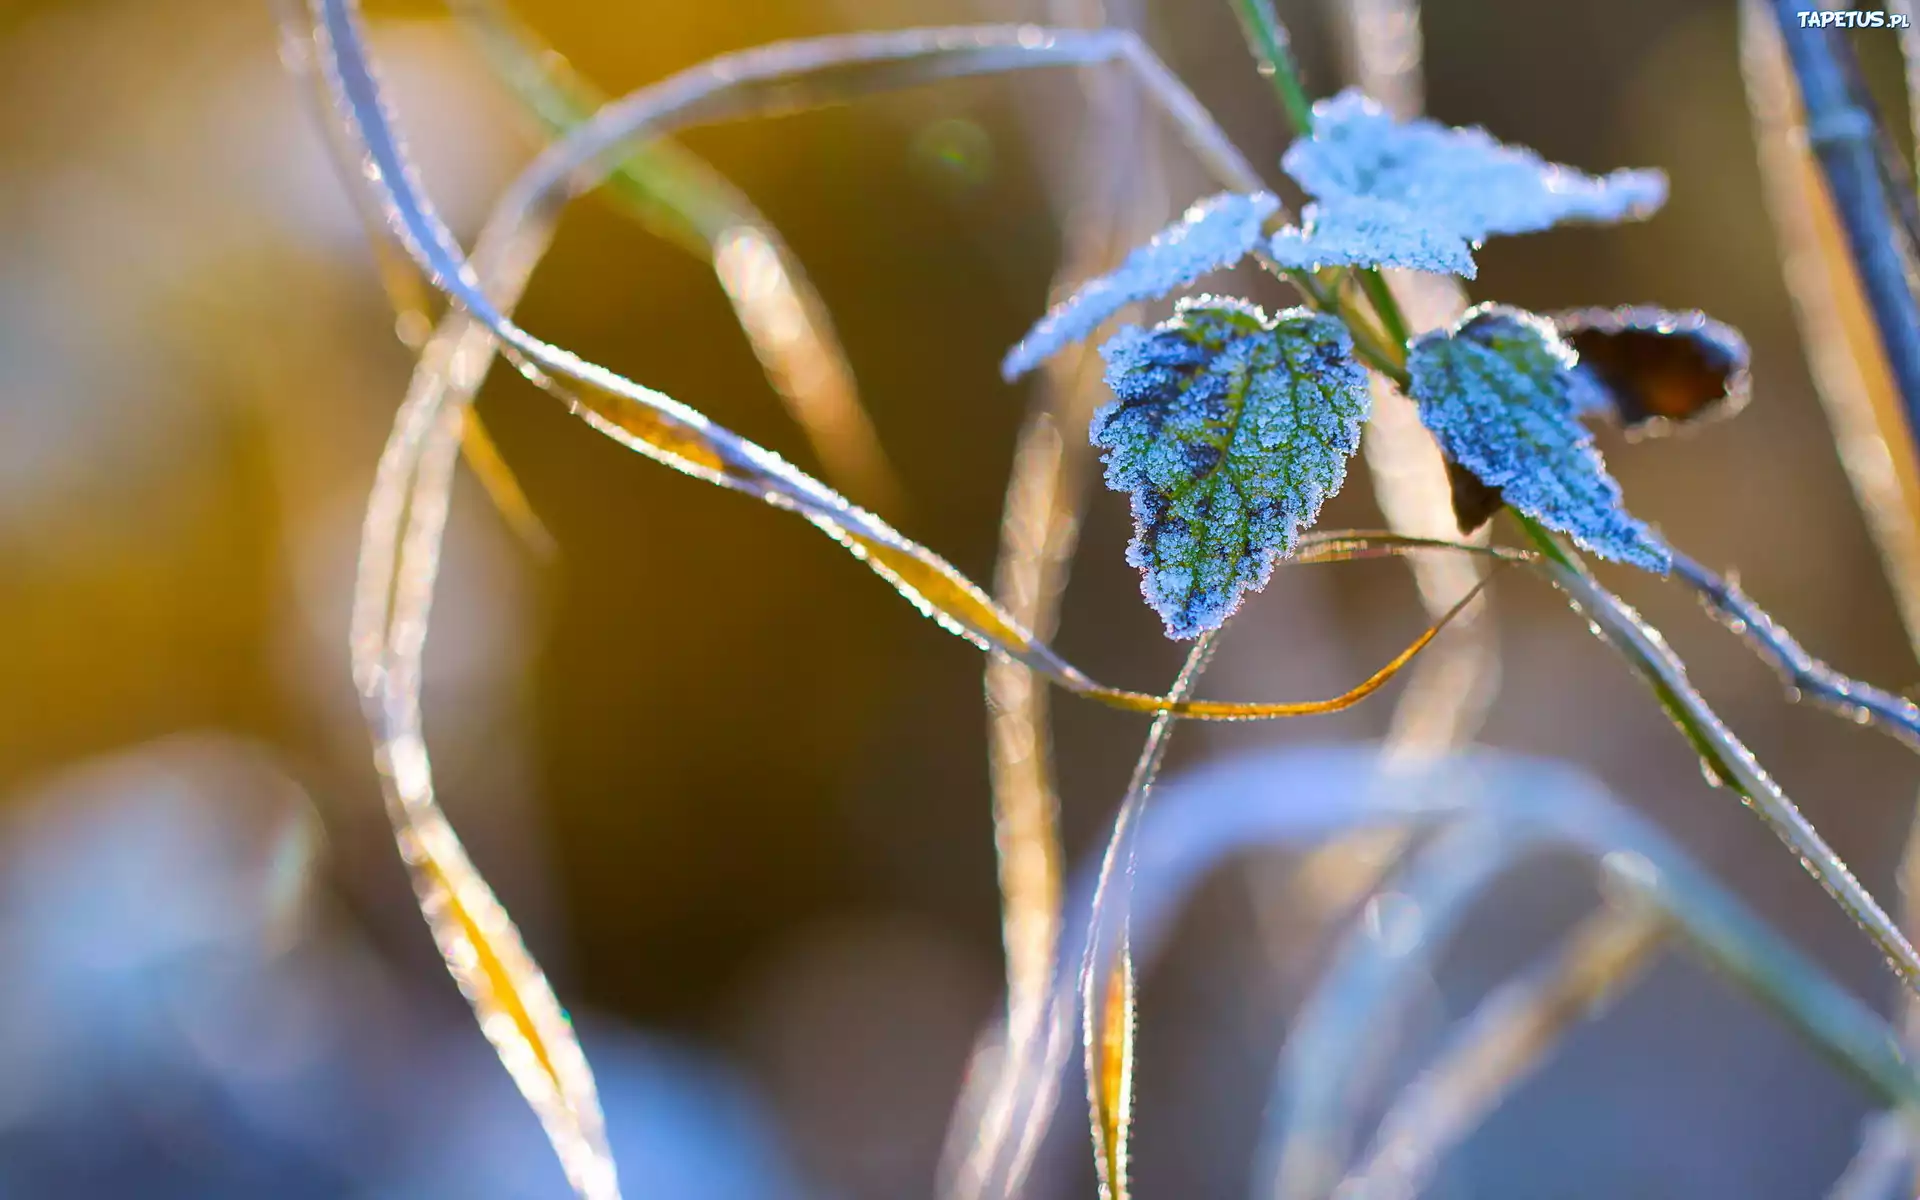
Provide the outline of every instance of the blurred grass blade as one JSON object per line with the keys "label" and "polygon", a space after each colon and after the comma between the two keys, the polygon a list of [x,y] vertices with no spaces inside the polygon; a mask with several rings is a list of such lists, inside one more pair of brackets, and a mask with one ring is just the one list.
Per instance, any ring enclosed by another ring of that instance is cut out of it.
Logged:
{"label": "blurred grass blade", "polygon": [[476,411],[469,406],[463,413],[460,448],[464,461],[508,527],[530,548],[544,557],[550,557],[557,553],[557,544],[539,517]]}
{"label": "blurred grass blade", "polygon": [[488,296],[516,297],[550,239],[553,222],[571,189],[588,185],[582,174],[625,138],[657,136],[669,117],[756,112],[750,105],[716,106],[711,98],[742,92],[785,112],[816,86],[824,98],[842,97],[850,79],[870,84],[922,80],[922,74],[846,75],[851,65],[909,65],[931,53],[934,73],[1092,60],[1138,46],[1137,40],[1090,33],[1002,29],[925,31],[821,39],[748,51],[685,73],[612,106],[534,163],[510,188],[483,232],[477,253],[513,278],[512,287],[486,286],[419,190],[383,107],[350,0],[314,0],[323,65],[339,106],[365,151],[364,178],[380,188],[397,228],[433,280],[490,329],[523,374],[561,397],[588,424],[630,448],[693,476],[797,513],[840,542],[942,627],[984,648],[1017,659],[1075,693],[1119,709],[1215,719],[1259,719],[1340,711],[1376,691],[1435,636],[1444,621],[1430,628],[1374,676],[1340,696],[1318,701],[1251,704],[1171,699],[1101,686],[1068,664],[949,564],[778,456],[716,425],[695,410],[529,335],[504,315],[512,306]]}
{"label": "blurred grass blade", "polygon": [[1881,350],[1838,221],[1806,148],[1806,134],[1785,53],[1770,14],[1755,0],[1743,0],[1741,27],[1742,64],[1767,202],[1781,248],[1783,269],[1812,374],[1832,429],[1836,449],[1879,550],[1910,640],[1920,645],[1920,466],[1889,368]]}
{"label": "blurred grass blade", "polygon": [[[984,1175],[982,1163],[1000,1157],[1013,1122],[1014,1097],[1002,1081],[1020,1076],[1023,1056],[1040,1053],[1060,929],[1062,861],[1046,682],[1025,665],[1001,656],[990,656],[985,667],[989,767],[1007,979],[1007,1021],[994,1064],[976,1063],[968,1085],[982,1096],[961,1106],[970,1126],[944,1175],[963,1190]],[[1078,342],[1044,363],[1017,440],[1003,505],[993,596],[1018,622],[1044,640],[1054,635],[1086,504],[1092,448],[1082,433],[1105,394],[1102,365],[1092,344]],[[1081,280],[1105,274],[1167,217],[1158,143],[1137,87],[1113,72],[1083,68],[1079,75],[1088,137],[1048,184],[1066,250],[1054,275],[1048,302],[1058,301]],[[1052,0],[1046,14],[1056,25],[1134,27],[1139,16],[1137,0]]]}
{"label": "blurred grass blade", "polygon": [[[1479,774],[1481,795],[1465,795],[1463,786],[1414,792],[1421,778],[1409,770],[1381,771],[1381,787],[1409,817],[1423,810],[1436,817],[1451,809],[1466,815],[1415,858],[1391,885],[1408,912],[1418,912],[1418,941],[1410,953],[1403,938],[1383,939],[1364,929],[1350,935],[1290,1034],[1274,1096],[1275,1121],[1255,1176],[1272,1197],[1330,1196],[1341,1181],[1359,1116],[1357,1085],[1413,981],[1439,951],[1466,908],[1489,883],[1529,854],[1572,850],[1598,863],[1673,928],[1685,945],[1763,1003],[1882,1101],[1910,1108],[1920,1104],[1920,1082],[1897,1051],[1883,1022],[1751,914],[1637,814],[1567,771],[1555,782],[1543,773],[1522,786],[1525,772],[1485,768],[1491,755],[1467,755],[1467,775]],[[1234,814],[1246,842],[1255,840],[1246,816]],[[1244,783],[1235,799],[1244,803],[1259,794]],[[1182,798],[1170,787],[1163,808]],[[1619,954],[1614,964],[1631,963],[1632,955]]]}
{"label": "blurred grass blade", "polygon": [[[1135,1011],[1135,1001],[1128,929],[1136,833],[1175,724],[1171,713],[1161,713],[1152,723],[1103,854],[1098,881],[1089,907],[1088,932],[1080,968],[1083,1040],[1094,1144],[1103,1200],[1127,1200],[1127,1167]],[[1181,699],[1190,694],[1211,658],[1220,630],[1199,635],[1168,695]]]}
{"label": "blurred grass blade", "polygon": [[1352,924],[1288,1037],[1274,1102],[1285,1114],[1278,1132],[1268,1136],[1268,1154],[1256,1168],[1255,1180],[1271,1180],[1274,1200],[1316,1200],[1331,1196],[1346,1172],[1361,1118],[1367,1083],[1377,1080],[1393,1035],[1404,1017],[1402,1006],[1414,996],[1472,904],[1488,886],[1528,854],[1539,834],[1514,831],[1488,817],[1469,815],[1436,835],[1431,843],[1411,853],[1404,867],[1383,886],[1395,896],[1396,928],[1374,928],[1364,921]]}
{"label": "blurred grass blade", "polygon": [[1883,1111],[1867,1118],[1863,1124],[1860,1147],[1840,1177],[1826,1193],[1826,1200],[1908,1200],[1916,1194],[1915,1173],[1920,1164],[1916,1164],[1911,1116],[1897,1111]]}
{"label": "blurred grass blade", "polygon": [[508,916],[469,860],[438,805],[421,726],[420,690],[422,659],[464,416],[484,376],[484,357],[474,353],[492,340],[486,329],[456,310],[428,343],[379,465],[363,528],[351,634],[355,676],[373,736],[390,818],[424,915],[446,962],[501,1060],[540,1120],[573,1187],[582,1197],[617,1198],[617,1181],[593,1079],[564,1011]]}
{"label": "blurred grass blade", "polygon": [[1846,248],[1907,421],[1920,423],[1920,297],[1915,294],[1912,278],[1914,248],[1907,244],[1883,169],[1881,133],[1870,109],[1861,105],[1842,65],[1851,52],[1847,39],[1803,27],[1796,8],[1785,0],[1773,0],[1770,5],[1806,117],[1807,140],[1844,237]]}
{"label": "blurred grass blade", "polygon": [[[610,194],[650,230],[712,266],[769,381],[808,438],[829,479],[863,503],[882,509],[898,509],[905,494],[865,410],[827,309],[802,266],[773,226],[731,182],[700,158],[671,141],[631,145],[606,183]],[[474,35],[494,69],[555,135],[565,135],[605,104],[606,98],[511,14],[502,0],[450,0],[450,9]]]}
{"label": "blurred grass blade", "polygon": [[[1832,431],[1834,445],[1879,554],[1911,647],[1920,651],[1920,461],[1900,400],[1830,198],[1821,184],[1807,145],[1805,123],[1786,52],[1771,14],[1756,0],[1743,0],[1740,11],[1741,64],[1766,199],[1781,251],[1782,265],[1812,377]],[[1920,928],[1920,811],[1918,807],[1903,850],[1898,878],[1903,900],[1902,923],[1910,935]],[[1910,121],[1920,130],[1920,32],[1909,29],[1898,34],[1905,63]],[[1906,1030],[1910,1043],[1920,1020],[1920,1003],[1906,997]],[[1849,1170],[1871,1171],[1862,1157]],[[1910,5],[1902,0],[1894,10],[1910,14]]]}
{"label": "blurred grass blade", "polygon": [[1408,1200],[1421,1193],[1445,1154],[1468,1136],[1513,1089],[1544,1062],[1569,1027],[1594,1017],[1610,998],[1631,985],[1652,962],[1665,939],[1665,923],[1655,915],[1632,907],[1609,908],[1590,915],[1547,960],[1491,992],[1453,1035],[1423,1074],[1395,1097],[1361,1166],[1337,1186],[1342,1200]]}
{"label": "blurred grass blade", "polygon": [[1425,99],[1420,3],[1416,0],[1330,0],[1324,7],[1340,50],[1346,77],[1400,120],[1406,120],[1423,114]]}
{"label": "blurred grass blade", "polygon": [[[1216,761],[1159,785],[1130,835],[1133,866],[1126,923],[1127,943],[1136,973],[1150,968],[1188,895],[1222,862],[1256,848],[1293,847],[1393,831],[1405,836],[1472,816],[1519,844],[1580,852],[1664,915],[1699,954],[1760,1001],[1873,1095],[1897,1106],[1920,1107],[1920,1081],[1897,1052],[1885,1022],[1760,921],[1645,821],[1590,777],[1563,764],[1478,748],[1416,761],[1388,755],[1379,744],[1283,746]],[[1100,967],[1110,971],[1118,943],[1092,935],[1094,900],[1106,868],[1106,858],[1076,875],[1064,912],[1063,956],[1078,962],[1104,944]],[[1021,1083],[1022,1096],[1045,1095],[1066,1065],[1060,1057],[1035,1057]],[[1053,1015],[1071,1024],[1087,974],[1057,978]],[[1001,1175],[980,1194],[1001,1200],[1022,1194],[1019,1175]],[[1050,1107],[1021,1108],[1035,1116],[1022,1133],[1033,1144],[1045,1136]],[[1277,1155],[1264,1157],[1270,1182]]]}

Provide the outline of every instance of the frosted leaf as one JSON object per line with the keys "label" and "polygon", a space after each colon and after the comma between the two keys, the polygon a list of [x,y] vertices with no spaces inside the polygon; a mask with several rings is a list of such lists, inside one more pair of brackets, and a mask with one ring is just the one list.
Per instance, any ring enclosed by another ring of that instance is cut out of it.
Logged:
{"label": "frosted leaf", "polygon": [[1010,383],[1071,343],[1087,339],[1104,322],[1129,304],[1160,298],[1211,273],[1234,265],[1260,245],[1265,236],[1262,224],[1280,208],[1275,196],[1263,192],[1250,194],[1223,193],[1193,204],[1180,219],[1131,252],[1115,272],[1093,279],[1049,311],[1004,359],[1001,372]]}
{"label": "frosted leaf", "polygon": [[1448,458],[1503,495],[1506,503],[1602,557],[1666,573],[1671,555],[1656,533],[1624,511],[1619,485],[1610,477],[1578,414],[1594,406],[1593,383],[1576,371],[1576,358],[1548,321],[1533,314],[1499,305],[1482,305],[1468,311],[1453,328],[1424,335],[1412,344],[1408,363],[1412,394],[1423,420]]}
{"label": "frosted leaf", "polygon": [[[1546,161],[1528,149],[1504,145],[1479,128],[1450,128],[1424,118],[1400,122],[1359,91],[1351,89],[1315,105],[1312,135],[1293,144],[1283,158],[1283,167],[1317,201],[1316,214],[1323,230],[1294,231],[1299,242],[1323,240],[1342,247],[1351,262],[1369,265],[1403,265],[1394,259],[1412,247],[1456,237],[1477,246],[1488,236],[1539,231],[1568,220],[1611,222],[1648,216],[1664,202],[1668,185],[1657,170],[1621,170],[1599,177]],[[1352,235],[1336,239],[1333,230],[1352,230]],[[1451,273],[1471,275],[1471,271],[1448,268]]]}
{"label": "frosted leaf", "polygon": [[1094,415],[1091,440],[1105,451],[1106,483],[1129,494],[1137,528],[1126,558],[1143,572],[1142,592],[1174,638],[1190,638],[1220,625],[1250,590],[1258,591],[1341,484],[1371,403],[1365,372],[1353,361],[1350,337],[1338,319],[1297,308],[1271,318],[1245,301],[1199,296],[1180,302],[1172,319],[1151,330],[1127,326],[1103,346],[1107,382],[1117,398]]}
{"label": "frosted leaf", "polygon": [[1332,205],[1309,204],[1302,213],[1303,226],[1283,229],[1270,240],[1270,255],[1282,266],[1305,269],[1348,265],[1398,267],[1440,274],[1453,274],[1473,278],[1476,272],[1467,239],[1423,221],[1398,203],[1356,196],[1343,198]]}

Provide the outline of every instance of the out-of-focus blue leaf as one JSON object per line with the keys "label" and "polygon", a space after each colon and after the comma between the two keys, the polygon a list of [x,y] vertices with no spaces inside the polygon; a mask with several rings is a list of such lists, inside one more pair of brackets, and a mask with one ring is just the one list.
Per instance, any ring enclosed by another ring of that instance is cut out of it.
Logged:
{"label": "out-of-focus blue leaf", "polygon": [[1248,590],[1263,588],[1277,559],[1291,551],[1300,532],[1312,524],[1325,500],[1339,490],[1371,403],[1365,373],[1353,360],[1350,336],[1338,319],[1295,308],[1271,318],[1245,301],[1200,296],[1180,303],[1173,318],[1152,330],[1126,326],[1102,348],[1108,384],[1118,398],[1095,413],[1091,439],[1106,452],[1106,483],[1131,495],[1136,528],[1127,561],[1143,571],[1143,595],[1164,620],[1170,637],[1190,638],[1222,624]]}
{"label": "out-of-focus blue leaf", "polygon": [[1469,311],[1450,329],[1428,334],[1413,342],[1408,361],[1412,392],[1422,419],[1448,457],[1503,494],[1508,504],[1598,555],[1663,573],[1670,568],[1671,554],[1655,533],[1624,510],[1618,485],[1609,475],[1578,414],[1605,403],[1590,394],[1594,383],[1576,370],[1576,357],[1547,320],[1518,309],[1483,304]]}
{"label": "out-of-focus blue leaf", "polygon": [[1101,324],[1129,304],[1160,298],[1211,273],[1233,266],[1264,241],[1263,223],[1278,210],[1279,201],[1269,193],[1223,193],[1193,204],[1180,219],[1131,253],[1114,272],[1091,281],[1049,311],[1006,357],[1001,372],[1011,382],[1067,346],[1090,337]]}
{"label": "out-of-focus blue leaf", "polygon": [[1403,205],[1356,195],[1328,204],[1309,204],[1302,214],[1303,226],[1285,228],[1274,236],[1268,248],[1275,261],[1284,266],[1307,269],[1325,266],[1389,266],[1473,278],[1476,272],[1467,238],[1412,217]]}
{"label": "out-of-focus blue leaf", "polygon": [[1351,89],[1315,105],[1312,135],[1295,143],[1283,157],[1283,167],[1315,200],[1304,228],[1284,230],[1274,241],[1274,254],[1289,265],[1336,264],[1399,266],[1473,276],[1472,261],[1451,248],[1457,240],[1477,246],[1488,236],[1539,231],[1565,221],[1613,222],[1647,216],[1664,202],[1668,185],[1662,172],[1624,169],[1599,177],[1546,161],[1528,149],[1504,145],[1479,128],[1450,128],[1428,120],[1399,121],[1359,91]]}

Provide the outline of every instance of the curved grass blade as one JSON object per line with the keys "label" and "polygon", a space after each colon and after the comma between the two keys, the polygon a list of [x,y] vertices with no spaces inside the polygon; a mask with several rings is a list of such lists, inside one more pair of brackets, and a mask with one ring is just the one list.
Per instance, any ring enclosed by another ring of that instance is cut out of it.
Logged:
{"label": "curved grass blade", "polygon": [[[432,293],[417,266],[396,239],[366,189],[351,185],[344,189],[366,235],[380,282],[395,316],[394,333],[400,343],[417,354],[434,328]],[[331,118],[328,93],[315,64],[315,48],[300,0],[271,0],[279,27],[281,61],[311,105],[331,162],[343,180],[352,179],[358,156],[339,123]],[[462,437],[462,453],[484,491],[511,531],[538,554],[550,558],[557,546],[476,413],[469,411]]]}
{"label": "curved grass blade", "polygon": [[[1005,1200],[1019,1196],[1058,1103],[1063,1072],[1077,1042],[1086,1041],[1075,1015],[1081,1011],[1078,964],[1085,961],[1086,917],[1094,905],[1091,881],[1061,912],[1065,931],[1059,940],[1058,970],[1044,983],[1051,991],[1042,997],[1040,1015],[1026,1026],[1026,1038],[1015,1037],[1024,1027],[1012,1024],[1008,1036],[989,1041],[974,1060],[977,1069],[984,1063],[992,1075],[970,1083],[957,1108],[954,1140],[963,1143],[962,1160],[950,1175],[949,1195]],[[1317,531],[1304,536],[1295,560],[1302,563],[1338,562],[1442,550],[1482,557],[1493,563],[1532,561],[1526,552],[1369,531]]]}
{"label": "curved grass blade", "polygon": [[[1136,1017],[1128,925],[1136,830],[1174,729],[1172,715],[1163,712],[1151,726],[1106,846],[1089,912],[1088,938],[1081,966],[1083,1038],[1093,1138],[1103,1200],[1127,1200],[1127,1163],[1134,1029]],[[1213,652],[1218,631],[1211,631],[1198,637],[1168,695],[1180,699],[1191,693]]]}
{"label": "curved grass blade", "polygon": [[485,371],[460,371],[491,338],[484,328],[456,311],[427,345],[379,467],[363,530],[351,636],[355,675],[373,736],[390,818],[423,912],[445,960],[497,1053],[546,1130],[570,1182],[582,1197],[618,1197],[617,1180],[592,1077],[563,1008],[508,917],[466,855],[437,802],[420,722],[421,662],[463,418]]}
{"label": "curved grass blade", "polygon": [[[768,220],[725,176],[675,142],[663,140],[630,147],[605,186],[649,230],[712,265],[739,322],[777,395],[806,434],[829,479],[873,507],[897,508],[905,494],[866,412],[828,310],[800,262]],[[605,104],[605,98],[509,12],[502,0],[451,0],[450,9],[471,31],[496,71],[555,135],[563,136]]]}
{"label": "curved grass blade", "polygon": [[550,558],[558,553],[558,545],[539,517],[491,435],[475,410],[470,407],[464,410],[460,447],[463,460],[506,524],[524,544],[543,557]]}
{"label": "curved grass blade", "polygon": [[[563,399],[582,420],[624,445],[687,474],[797,513],[841,543],[942,627],[987,649],[1015,658],[1076,693],[1123,710],[1240,720],[1327,713],[1350,707],[1382,685],[1439,632],[1432,627],[1381,672],[1342,696],[1322,701],[1267,703],[1182,702],[1098,685],[1059,657],[950,565],[771,452],[726,430],[678,402],[521,331],[483,290],[472,266],[421,193],[384,110],[350,0],[314,0],[323,65],[341,111],[365,150],[364,177],[381,189],[396,228],[434,281],[491,330],[523,374]],[[611,107],[535,162],[508,191],[482,234],[481,247],[496,246],[500,260],[539,259],[564,201],[624,138],[658,136],[669,119],[685,120],[791,110],[808,97],[842,99],[853,85],[878,86],[1019,65],[1096,61],[1141,53],[1137,39],[1113,35],[989,27],[826,38],[743,52],[684,73]],[[1203,148],[1213,135],[1183,123],[1192,143]],[[916,73],[898,73],[923,57]]]}
{"label": "curved grass blade", "polygon": [[1612,998],[1633,984],[1653,961],[1666,940],[1666,924],[1652,913],[1610,907],[1587,917],[1552,956],[1489,994],[1447,1042],[1430,1067],[1395,1097],[1361,1165],[1335,1189],[1344,1200],[1409,1200],[1420,1193],[1445,1155],[1462,1141],[1553,1052],[1563,1033],[1579,1022],[1596,1018]]}

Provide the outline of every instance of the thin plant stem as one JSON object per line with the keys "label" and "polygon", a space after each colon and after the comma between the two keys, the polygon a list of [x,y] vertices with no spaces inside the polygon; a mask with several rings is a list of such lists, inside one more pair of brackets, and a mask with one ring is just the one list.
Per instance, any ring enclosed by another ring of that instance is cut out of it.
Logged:
{"label": "thin plant stem", "polygon": [[1269,0],[1230,0],[1261,74],[1270,81],[1296,135],[1304,135],[1311,129],[1312,105],[1291,52],[1290,41]]}
{"label": "thin plant stem", "polygon": [[1411,337],[1408,325],[1382,272],[1377,268],[1368,268],[1355,271],[1361,287],[1382,323],[1387,335],[1394,344],[1404,349]]}

